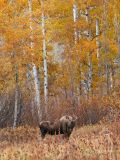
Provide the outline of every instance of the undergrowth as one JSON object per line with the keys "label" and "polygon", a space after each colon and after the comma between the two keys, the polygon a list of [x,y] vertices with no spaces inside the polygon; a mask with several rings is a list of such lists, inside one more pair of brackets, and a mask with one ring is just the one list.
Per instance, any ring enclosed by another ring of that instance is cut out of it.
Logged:
{"label": "undergrowth", "polygon": [[15,129],[9,128],[1,129],[0,132],[0,160],[89,160],[119,160],[120,158],[120,134],[119,136],[120,127],[119,123],[113,123],[107,125],[99,124],[92,126],[90,126],[90,125],[78,128],[75,128],[71,136],[70,137],[69,141],[63,139],[61,135],[55,136],[50,136],[48,135],[43,141],[41,138],[39,133],[39,129],[27,126],[22,126]]}

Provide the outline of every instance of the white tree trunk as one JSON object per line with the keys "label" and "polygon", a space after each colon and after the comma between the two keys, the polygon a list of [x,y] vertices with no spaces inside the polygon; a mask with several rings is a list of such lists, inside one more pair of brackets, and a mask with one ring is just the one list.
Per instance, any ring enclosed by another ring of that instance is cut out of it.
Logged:
{"label": "white tree trunk", "polygon": [[107,50],[109,44],[107,42],[107,33],[106,33],[108,25],[107,18],[107,14],[108,16],[107,11],[108,13],[107,8],[107,2],[108,4],[107,0],[104,0],[103,8],[103,12],[104,20],[103,18],[104,22],[104,44],[105,42],[104,46],[105,56],[106,56],[105,61],[105,69],[106,83],[106,90],[107,94],[109,94],[110,84],[110,67],[107,56],[108,52],[108,48]]}
{"label": "white tree trunk", "polygon": [[115,35],[117,40],[118,50],[118,55],[116,61],[119,67],[119,74],[120,72],[120,20],[118,16],[119,15],[119,11],[114,7],[114,19],[113,20],[115,21],[113,21],[115,29],[115,33],[117,33]]}
{"label": "white tree trunk", "polygon": [[[91,91],[92,83],[92,73],[93,75],[92,68],[93,70],[92,61],[92,53],[88,53],[88,68],[89,66],[88,71],[88,83],[87,81],[88,85],[88,95]],[[90,8],[86,9],[86,21],[88,24],[89,26],[90,20],[89,9]],[[92,29],[88,28],[88,38],[91,39],[92,35],[91,34],[91,30]]]}
{"label": "white tree trunk", "polygon": [[75,44],[77,43],[78,35],[76,25],[76,23],[78,19],[78,11],[77,4],[73,4],[73,20],[75,24],[74,30],[74,34]]}
{"label": "white tree trunk", "polygon": [[18,115],[17,117],[18,113],[18,69],[16,65],[15,67],[15,73],[16,71],[15,77],[16,81],[15,84],[16,82],[15,95],[15,100],[14,113],[14,117],[13,128],[15,128],[17,124]]}
{"label": "white tree trunk", "polygon": [[92,73],[93,75],[92,68],[93,68],[92,65],[92,59],[91,55],[92,57],[91,53],[88,53],[88,64],[89,68],[88,73],[88,92],[90,93],[91,92],[92,82]]}
{"label": "white tree trunk", "polygon": [[41,105],[40,98],[40,82],[38,76],[38,71],[35,64],[33,64],[33,72],[35,87],[36,95],[35,99],[37,107],[38,107],[37,112],[38,110],[39,120],[43,119],[42,118],[42,111],[40,109],[40,103]]}
{"label": "white tree trunk", "polygon": [[39,1],[41,2],[41,9],[42,13],[41,17],[42,21],[42,29],[43,43],[43,54],[44,68],[44,93],[45,107],[45,111],[47,114],[47,107],[46,109],[47,105],[46,107],[48,100],[48,76],[47,61],[47,54],[46,41],[45,26],[45,22],[44,7],[44,0]]}
{"label": "white tree trunk", "polygon": [[[14,113],[13,126],[13,128],[15,128],[17,124],[18,114],[18,68],[16,64],[14,64],[15,70],[15,100]],[[13,4],[13,2],[15,1],[11,0],[9,2],[9,4]],[[13,58],[14,58],[15,55],[14,50],[12,54]]]}
{"label": "white tree trunk", "polygon": [[[28,5],[29,9],[28,7],[29,11],[29,26],[31,31],[30,38],[31,41],[30,44],[31,49],[35,48],[34,47],[33,36],[33,32],[32,19],[32,0],[28,0]],[[33,55],[33,52],[32,53]]]}
{"label": "white tree trunk", "polygon": [[15,96],[15,102],[14,113],[14,117],[13,128],[15,128],[17,124],[17,120],[18,106],[18,91],[16,87]]}
{"label": "white tree trunk", "polygon": [[[76,25],[78,18],[78,8],[76,3],[74,3],[73,6],[73,15],[74,29],[74,43],[76,46],[78,39],[78,33]],[[74,81],[72,77],[72,74],[71,76],[71,86],[73,87],[71,87],[73,99],[72,101],[74,102],[72,102],[74,105],[75,100],[74,91]],[[80,91],[78,86],[77,90],[78,94],[78,99],[77,97],[78,104],[80,100]]]}
{"label": "white tree trunk", "polygon": [[[36,95],[35,96],[35,100],[37,108],[38,116],[38,120],[41,121],[42,117],[42,112],[40,102],[40,82],[39,81],[37,69],[35,64],[33,62],[32,66],[33,64],[33,72],[35,87],[35,91]],[[30,21],[30,27],[31,33],[30,37],[31,41],[30,46],[32,50],[34,47],[33,31],[32,20],[32,0],[28,0],[29,11]],[[32,54],[34,55],[33,51]]]}
{"label": "white tree trunk", "polygon": [[[97,50],[96,50],[98,62],[98,78],[101,79],[101,68],[100,55],[100,42],[99,38],[100,32],[100,26],[99,22],[100,24],[98,17],[96,20],[96,42]],[[99,92],[102,97],[102,88],[100,85]]]}
{"label": "white tree trunk", "polygon": [[97,52],[97,57],[99,61],[100,55],[100,45],[99,38],[100,32],[99,19],[97,17],[96,22],[96,38]]}
{"label": "white tree trunk", "polygon": [[35,114],[34,105],[34,101],[33,97],[34,95],[33,91],[34,85],[32,78],[33,73],[32,73],[30,64],[27,64],[27,71],[26,75],[27,79],[26,85],[29,89],[30,93],[31,91],[30,97],[31,101],[30,104],[32,117],[34,118],[34,114],[35,116],[34,112]]}
{"label": "white tree trunk", "polygon": [[114,85],[113,76],[114,76],[113,69],[111,67],[110,74],[110,88],[112,92],[113,90],[113,86],[114,88],[113,83]]}

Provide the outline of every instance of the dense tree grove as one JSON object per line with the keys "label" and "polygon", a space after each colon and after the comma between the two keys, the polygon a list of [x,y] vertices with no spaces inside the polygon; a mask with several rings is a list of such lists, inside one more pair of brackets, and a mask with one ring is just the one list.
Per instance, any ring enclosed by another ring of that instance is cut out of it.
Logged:
{"label": "dense tree grove", "polygon": [[[97,105],[101,107],[110,105],[119,108],[120,106],[120,90],[119,92],[120,84],[120,12],[119,8],[120,4],[120,0],[48,0],[0,0],[0,48],[0,127],[9,126],[15,127],[20,124],[29,123],[35,123],[43,118],[48,119],[59,117],[63,112],[78,113],[83,111],[84,105],[89,106],[87,112],[88,118],[91,113],[91,109],[90,108],[94,100],[98,98]],[[93,114],[97,114],[98,108],[94,108]]]}

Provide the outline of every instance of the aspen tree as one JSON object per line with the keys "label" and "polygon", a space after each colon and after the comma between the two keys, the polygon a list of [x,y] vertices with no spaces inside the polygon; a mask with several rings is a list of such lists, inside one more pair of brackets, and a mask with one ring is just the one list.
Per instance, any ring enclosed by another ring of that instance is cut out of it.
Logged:
{"label": "aspen tree", "polygon": [[45,107],[45,111],[47,114],[47,109],[48,95],[48,75],[47,60],[47,55],[46,40],[46,36],[45,31],[46,33],[45,28],[45,20],[44,5],[44,0],[42,0],[40,1],[41,5],[41,13],[42,11],[41,15],[42,25],[42,29],[43,43],[43,56],[44,70],[44,93]]}
{"label": "aspen tree", "polygon": [[[40,102],[40,82],[39,81],[37,68],[35,64],[33,62],[32,66],[33,64],[33,72],[35,87],[35,93],[36,91],[35,100],[37,108],[38,116],[38,120],[41,121],[42,117],[42,112]],[[31,31],[30,40],[31,38],[30,46],[32,51],[34,52],[34,44],[33,29],[34,31],[32,24],[32,2],[33,4],[32,0],[28,0],[29,13],[30,19],[30,25],[29,26]],[[34,55],[34,53],[31,54]]]}

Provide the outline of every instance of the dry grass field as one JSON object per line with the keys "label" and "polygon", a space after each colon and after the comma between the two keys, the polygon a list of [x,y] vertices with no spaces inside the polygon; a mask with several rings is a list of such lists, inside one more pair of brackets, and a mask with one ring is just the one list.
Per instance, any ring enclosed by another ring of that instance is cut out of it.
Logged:
{"label": "dry grass field", "polygon": [[19,127],[15,129],[10,128],[2,129],[0,131],[0,160],[120,160],[120,124],[118,123],[113,123],[108,125],[99,124],[92,126],[86,126],[79,128],[75,128],[69,140],[70,141],[68,141],[62,138],[64,137],[58,136],[50,136],[48,135],[43,141],[41,138],[39,134],[39,129],[37,128],[32,128],[28,126],[20,127]]}

